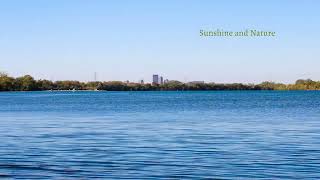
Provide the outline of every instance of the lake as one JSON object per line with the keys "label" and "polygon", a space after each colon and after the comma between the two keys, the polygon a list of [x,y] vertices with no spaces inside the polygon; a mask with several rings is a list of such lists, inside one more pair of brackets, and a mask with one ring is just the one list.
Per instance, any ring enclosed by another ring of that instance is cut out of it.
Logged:
{"label": "lake", "polygon": [[198,179],[207,178],[230,179],[320,179],[320,91],[210,91],[188,92],[4,92],[0,93],[0,178],[9,179],[116,179],[124,178],[143,179]]}

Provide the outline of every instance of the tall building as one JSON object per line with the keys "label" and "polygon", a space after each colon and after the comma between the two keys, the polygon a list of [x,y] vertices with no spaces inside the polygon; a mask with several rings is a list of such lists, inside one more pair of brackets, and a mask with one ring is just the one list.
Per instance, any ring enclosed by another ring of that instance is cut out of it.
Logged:
{"label": "tall building", "polygon": [[159,75],[154,74],[153,76],[153,80],[152,83],[155,84],[159,84]]}
{"label": "tall building", "polygon": [[155,84],[159,84],[159,75],[155,74],[153,76],[153,81],[151,81]]}
{"label": "tall building", "polygon": [[164,83],[163,78],[161,75],[160,80],[160,84],[162,85]]}

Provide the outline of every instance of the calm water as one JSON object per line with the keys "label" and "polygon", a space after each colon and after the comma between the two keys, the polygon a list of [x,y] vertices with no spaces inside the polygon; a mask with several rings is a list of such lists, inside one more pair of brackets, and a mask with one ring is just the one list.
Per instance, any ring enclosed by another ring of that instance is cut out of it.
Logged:
{"label": "calm water", "polygon": [[0,93],[0,178],[9,179],[23,178],[30,179],[105,179],[114,178],[195,179],[203,178],[238,179],[320,179],[320,92],[310,91],[283,92],[255,91],[217,91],[215,92],[30,92]]}

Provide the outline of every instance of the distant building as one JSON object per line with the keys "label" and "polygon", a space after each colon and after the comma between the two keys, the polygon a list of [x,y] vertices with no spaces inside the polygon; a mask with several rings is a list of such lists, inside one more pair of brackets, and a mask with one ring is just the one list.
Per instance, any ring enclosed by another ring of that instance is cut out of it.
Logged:
{"label": "distant building", "polygon": [[142,80],[144,79],[140,80],[140,84],[144,84],[144,80]]}
{"label": "distant building", "polygon": [[152,83],[155,84],[159,84],[159,75],[155,75],[154,73],[153,78],[153,79]]}
{"label": "distant building", "polygon": [[152,84],[159,85],[159,84],[162,85],[167,82],[168,82],[168,79],[164,80],[163,76],[159,76],[158,74],[154,74],[153,77]]}

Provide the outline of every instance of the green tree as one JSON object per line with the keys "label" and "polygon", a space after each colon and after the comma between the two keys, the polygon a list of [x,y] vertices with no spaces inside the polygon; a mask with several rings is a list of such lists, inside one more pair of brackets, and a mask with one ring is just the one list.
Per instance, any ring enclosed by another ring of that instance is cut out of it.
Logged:
{"label": "green tree", "polygon": [[15,79],[11,77],[9,77],[6,73],[0,72],[0,91],[14,91],[15,89]]}
{"label": "green tree", "polygon": [[55,87],[53,82],[48,80],[40,80],[38,81],[37,82],[37,88],[40,90],[53,90],[54,88]]}
{"label": "green tree", "polygon": [[15,82],[16,88],[17,90],[24,91],[29,91],[38,90],[37,85],[36,87],[36,82],[33,77],[29,75],[24,75],[26,76],[16,78]]}

